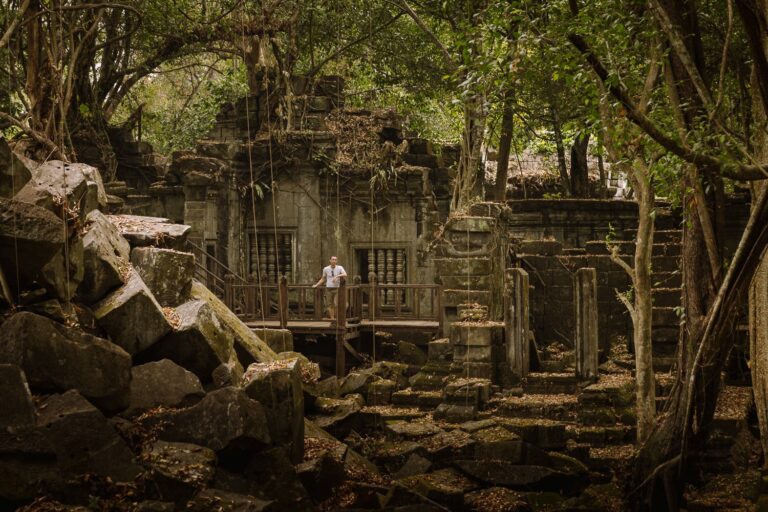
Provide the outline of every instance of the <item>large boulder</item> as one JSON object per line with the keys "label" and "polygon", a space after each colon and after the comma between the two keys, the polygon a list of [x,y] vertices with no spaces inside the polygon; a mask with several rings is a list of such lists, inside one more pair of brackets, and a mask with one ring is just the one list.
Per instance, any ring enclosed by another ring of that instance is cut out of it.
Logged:
{"label": "large boulder", "polygon": [[271,441],[267,419],[261,404],[249,398],[241,388],[227,387],[208,393],[199,403],[186,409],[162,411],[144,418],[145,423],[156,426],[161,440],[190,443],[206,447],[218,452],[225,451],[229,455],[236,456],[238,452],[246,453],[250,450],[261,449],[269,445]]}
{"label": "large boulder", "polygon": [[42,269],[37,280],[53,295],[63,301],[68,302],[72,300],[85,275],[83,240],[75,233],[70,238],[65,247],[59,250],[56,254]]}
{"label": "large boulder", "polygon": [[196,375],[167,359],[134,366],[131,371],[132,377],[130,387],[130,402],[126,415],[132,415],[159,406],[171,408],[185,407],[198,402],[203,397],[205,393]]}
{"label": "large boulder", "polygon": [[132,247],[139,247],[152,246],[183,250],[186,244],[187,238],[191,230],[191,226],[173,223],[170,219],[165,218],[129,215],[110,215],[109,220],[116,225],[122,236],[126,238]]}
{"label": "large boulder", "polygon": [[171,249],[164,249],[153,247],[136,247],[131,252],[131,263],[162,306],[174,307],[188,300],[195,268],[195,256],[191,253],[178,251]]}
{"label": "large boulder", "polygon": [[0,327],[0,363],[16,364],[23,370],[32,389],[45,392],[75,389],[102,408],[109,410],[116,410],[127,406],[130,380],[131,358],[123,349],[105,340],[55,322],[45,317],[27,312],[21,312],[14,315]]}
{"label": "large boulder", "polygon": [[36,415],[35,408],[27,382],[23,372],[18,366],[7,364],[0,364],[0,429],[15,429],[35,425]]}
{"label": "large boulder", "polygon": [[[233,346],[233,340],[230,333],[222,327],[212,309],[206,302],[199,300],[193,300],[180,306],[175,310],[178,317],[178,325],[175,330],[166,336],[145,352],[140,355],[141,360],[155,360],[165,358],[173,361],[196,374],[205,383],[212,381],[212,372],[222,364],[238,361]],[[242,375],[242,367],[238,372]]]}
{"label": "large boulder", "polygon": [[242,361],[268,362],[276,359],[277,353],[244,323],[213,293],[199,281],[194,280],[192,284],[191,293],[192,298],[206,302],[214,312],[223,327],[233,336],[236,350]]}
{"label": "large boulder", "polygon": [[64,221],[49,211],[31,204],[18,201],[0,198],[0,265],[7,275],[15,275],[17,271],[19,276],[25,280],[34,279],[42,268],[57,254],[64,244]]}
{"label": "large boulder", "polygon": [[14,510],[21,502],[30,500],[40,494],[40,490],[50,483],[60,478],[57,464],[57,455],[56,451],[42,429],[33,427],[19,429],[12,432],[5,429],[0,429],[0,510]]}
{"label": "large boulder", "polygon": [[51,160],[41,164],[32,170],[32,179],[16,194],[15,199],[36,205],[60,214],[62,206],[66,204],[69,211],[79,212],[79,216],[84,217],[92,210],[105,208],[107,204],[107,197],[101,177],[97,169],[86,164],[78,163],[69,163],[56,160]]}
{"label": "large boulder", "polygon": [[132,452],[101,412],[92,405],[76,391],[72,390],[60,395],[52,395],[42,403],[39,409],[38,425],[43,431],[56,452],[58,469],[64,474],[74,476],[92,474],[108,477],[117,482],[132,482],[141,470],[134,460]]}
{"label": "large boulder", "polygon": [[8,198],[12,197],[23,188],[26,183],[30,181],[32,175],[29,169],[25,164],[12,150],[5,139],[0,136],[0,197]]}
{"label": "large boulder", "polygon": [[94,314],[100,327],[109,334],[113,342],[120,346],[132,355],[147,349],[164,336],[170,332],[172,328],[161,307],[136,271],[130,271],[125,284],[107,296],[94,306]]}
{"label": "large boulder", "polygon": [[128,243],[119,233],[116,227],[100,211],[96,210],[89,213],[86,219],[82,240],[84,249],[83,260],[83,265],[85,269],[85,276],[77,292],[85,303],[92,304],[103,298],[109,292],[124,283],[124,276],[127,272],[130,253],[130,247]]}
{"label": "large boulder", "polygon": [[297,359],[268,363],[255,363],[250,365],[244,375],[244,388],[247,396],[260,402],[265,409],[269,421],[271,437],[274,443],[287,446],[293,463],[297,464],[303,460],[304,446],[304,403],[301,373],[301,362]]}

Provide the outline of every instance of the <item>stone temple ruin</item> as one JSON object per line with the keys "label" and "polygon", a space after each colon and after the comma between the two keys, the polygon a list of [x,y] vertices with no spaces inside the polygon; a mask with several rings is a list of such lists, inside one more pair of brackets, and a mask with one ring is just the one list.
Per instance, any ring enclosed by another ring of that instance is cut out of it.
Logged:
{"label": "stone temple ruin", "polygon": [[[94,167],[53,161],[38,165],[0,146],[0,265],[14,282],[0,335],[0,508],[58,506],[50,510],[84,510],[95,503],[107,510],[360,510],[425,511],[624,510],[629,506],[623,485],[635,439],[634,382],[630,318],[617,295],[630,289],[629,277],[609,258],[609,243],[626,258],[633,254],[638,209],[633,201],[521,199],[500,203],[482,202],[449,216],[451,168],[457,149],[410,137],[396,113],[345,109],[340,79],[327,77],[311,88],[299,83],[288,130],[274,127],[275,102],[255,94],[222,110],[211,133],[192,150],[163,158],[125,132],[112,133],[119,160],[118,181],[104,183]],[[689,510],[736,508],[758,499],[760,476],[750,471],[755,444],[743,355],[734,353],[704,462],[709,475],[751,490],[754,495],[698,491],[688,497]],[[661,406],[674,380],[673,366],[680,330],[680,220],[673,209],[660,206],[653,249],[653,334],[657,395]],[[323,290],[310,288],[333,253],[350,274],[341,288],[337,321],[324,318]],[[731,223],[736,234],[749,206],[734,196]]]}

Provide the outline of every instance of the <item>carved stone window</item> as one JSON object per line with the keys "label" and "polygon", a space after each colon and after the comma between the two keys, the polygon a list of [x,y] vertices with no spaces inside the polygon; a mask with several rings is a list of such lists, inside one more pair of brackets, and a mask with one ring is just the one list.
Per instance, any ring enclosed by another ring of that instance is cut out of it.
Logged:
{"label": "carved stone window", "polygon": [[[374,246],[372,249],[356,249],[356,258],[362,281],[366,284],[369,280],[368,276],[371,272],[375,273],[380,284],[407,284],[407,251],[403,248],[378,248]],[[404,302],[404,294],[389,289],[383,298],[383,305],[394,305],[396,297],[400,297],[399,301]]]}
{"label": "carved stone window", "polygon": [[259,273],[266,274],[268,282],[277,283],[280,275],[286,274],[288,282],[293,282],[294,270],[294,237],[292,232],[268,230],[250,236],[250,274],[256,275]]}

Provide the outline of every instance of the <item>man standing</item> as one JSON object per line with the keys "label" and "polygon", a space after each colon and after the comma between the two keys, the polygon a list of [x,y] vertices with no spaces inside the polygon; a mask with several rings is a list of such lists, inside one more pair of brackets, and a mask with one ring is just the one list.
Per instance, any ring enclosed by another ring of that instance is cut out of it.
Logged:
{"label": "man standing", "polygon": [[337,257],[333,255],[330,259],[330,264],[323,269],[322,276],[319,280],[313,287],[316,288],[325,280],[326,286],[328,311],[331,320],[336,320],[336,310],[338,302],[338,290],[341,278],[348,276],[343,267],[337,264]]}

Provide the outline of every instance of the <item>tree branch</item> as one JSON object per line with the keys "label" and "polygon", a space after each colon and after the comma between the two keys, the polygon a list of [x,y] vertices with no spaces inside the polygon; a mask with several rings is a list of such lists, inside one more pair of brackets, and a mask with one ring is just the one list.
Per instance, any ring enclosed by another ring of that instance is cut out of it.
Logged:
{"label": "tree branch", "polygon": [[363,35],[341,47],[310,69],[307,73],[308,77],[313,77],[323,66],[343,53],[352,47],[363,42],[386,29],[394,23],[406,13],[400,12],[378,28]]}
{"label": "tree branch", "polygon": [[768,165],[750,165],[724,162],[713,156],[696,152],[680,143],[666,134],[636,106],[625,89],[621,86],[609,83],[609,73],[592,49],[581,35],[572,33],[566,37],[581,54],[608,90],[623,106],[629,119],[662,147],[671,153],[688,162],[703,167],[707,167],[719,171],[723,177],[743,181],[768,179]]}

